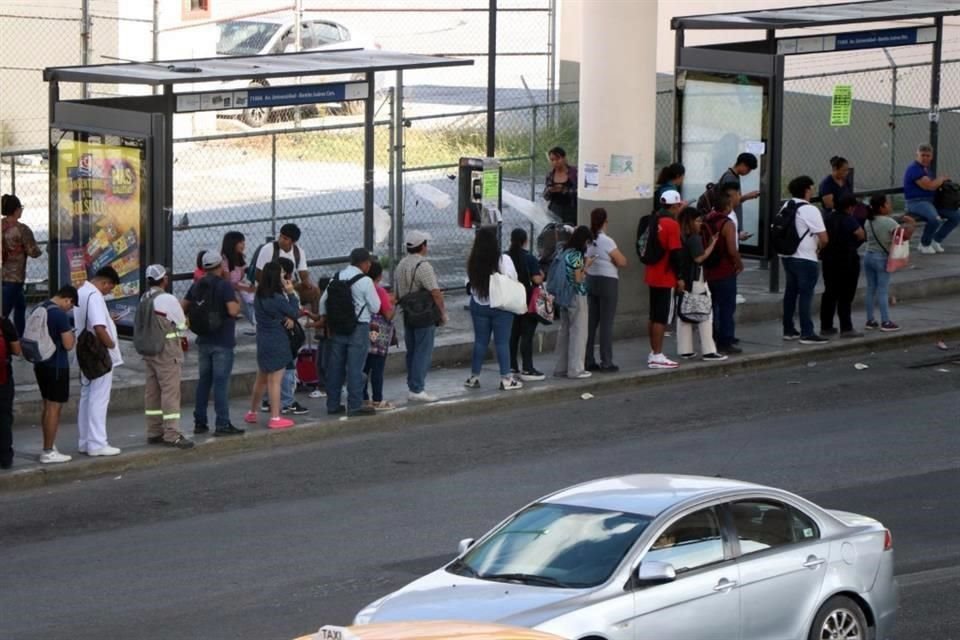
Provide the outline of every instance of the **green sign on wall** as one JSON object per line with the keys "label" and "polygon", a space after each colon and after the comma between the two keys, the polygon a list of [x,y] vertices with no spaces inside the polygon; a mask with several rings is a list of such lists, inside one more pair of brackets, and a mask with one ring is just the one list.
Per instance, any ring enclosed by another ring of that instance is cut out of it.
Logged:
{"label": "green sign on wall", "polygon": [[852,98],[852,85],[835,85],[833,95],[831,111],[830,124],[833,127],[849,126],[851,122]]}

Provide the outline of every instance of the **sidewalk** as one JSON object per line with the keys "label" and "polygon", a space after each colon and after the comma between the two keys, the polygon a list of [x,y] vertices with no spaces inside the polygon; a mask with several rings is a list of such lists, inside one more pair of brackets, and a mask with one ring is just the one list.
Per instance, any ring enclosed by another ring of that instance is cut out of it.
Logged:
{"label": "sidewalk", "polygon": [[[74,460],[65,464],[40,466],[37,459],[41,449],[40,430],[35,421],[18,418],[14,428],[16,456],[13,469],[0,473],[0,490],[29,487],[105,474],[119,474],[131,469],[317,440],[334,434],[373,430],[389,431],[409,425],[419,425],[459,415],[495,412],[542,402],[566,400],[589,393],[635,385],[720,376],[742,371],[809,362],[846,354],[851,355],[851,377],[856,375],[853,362],[869,362],[871,350],[914,344],[918,354],[928,354],[930,359],[960,358],[960,347],[945,353],[934,348],[934,341],[941,336],[950,341],[960,340],[960,293],[893,307],[893,318],[905,329],[897,333],[868,332],[864,339],[837,339],[823,346],[805,346],[781,340],[779,322],[768,321],[743,324],[737,329],[745,354],[717,363],[685,360],[677,371],[650,370],[645,367],[649,348],[646,339],[628,339],[615,342],[615,358],[622,370],[616,374],[596,374],[588,380],[574,381],[549,377],[544,382],[527,383],[522,391],[508,392],[496,391],[498,376],[495,362],[487,362],[481,377],[482,389],[470,391],[461,385],[469,373],[466,366],[432,369],[427,380],[428,390],[439,397],[438,403],[408,405],[404,374],[388,374],[384,396],[399,408],[365,418],[327,417],[324,399],[309,399],[306,394],[297,394],[297,400],[310,409],[310,414],[295,418],[297,427],[281,431],[266,430],[266,414],[260,413],[259,425],[245,425],[242,418],[249,406],[248,397],[236,397],[230,406],[233,424],[247,428],[247,435],[222,438],[196,436],[197,447],[185,452],[158,445],[146,445],[143,411],[117,411],[112,400],[108,423],[110,443],[123,449],[121,456],[92,459],[76,453],[77,427],[70,419],[65,420],[57,437],[60,451],[74,456]],[[537,367],[551,373],[555,360],[550,352],[535,355]],[[192,402],[183,404],[183,431],[192,438]],[[675,353],[675,338],[667,338],[667,353]],[[389,359],[402,364],[403,354],[391,354]],[[862,324],[862,313],[856,314],[855,321]]]}
{"label": "sidewalk", "polygon": [[[947,238],[947,253],[931,256],[914,255],[912,267],[893,275],[891,293],[907,308],[919,300],[936,299],[945,295],[960,294],[960,232]],[[446,297],[450,321],[438,331],[432,366],[444,368],[456,367],[470,360],[473,339],[471,318],[465,308],[466,299],[461,292],[452,292]],[[757,261],[747,261],[746,270],[739,279],[739,291],[747,300],[737,307],[737,323],[766,322],[775,328],[781,313],[782,295],[768,292],[769,271],[760,269]],[[113,412],[142,412],[144,369],[142,361],[132,348],[132,342],[123,339],[121,346],[125,363],[115,370],[111,406]],[[39,420],[41,403],[31,364],[17,359],[14,363],[14,378],[17,383],[15,422],[21,425]],[[242,319],[238,324],[238,341],[231,384],[231,395],[244,396],[249,390],[256,373],[254,338],[241,333],[250,326]],[[195,347],[192,343],[184,362],[182,393],[184,406],[192,406],[198,373]],[[615,326],[616,338],[639,338],[646,334],[646,317],[619,317]],[[78,373],[74,366],[70,401],[63,409],[64,424],[75,420],[79,390]],[[403,339],[387,362],[387,375],[404,372]],[[540,327],[537,346],[544,352],[552,352],[555,339],[555,327]],[[856,306],[861,308],[865,282],[862,275]],[[646,295],[642,284],[637,290]],[[899,308],[894,316],[899,322]],[[621,305],[626,294],[621,292]]]}

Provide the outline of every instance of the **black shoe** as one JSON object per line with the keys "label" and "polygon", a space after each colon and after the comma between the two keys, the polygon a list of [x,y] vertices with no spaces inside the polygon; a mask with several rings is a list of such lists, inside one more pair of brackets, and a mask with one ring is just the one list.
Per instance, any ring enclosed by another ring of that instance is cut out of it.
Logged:
{"label": "black shoe", "polygon": [[733,345],[729,345],[724,347],[718,347],[718,351],[723,354],[728,355],[733,355],[742,354],[743,350],[737,346]]}
{"label": "black shoe", "polygon": [[151,445],[164,444],[163,436],[161,435],[159,436],[152,436],[147,438],[147,443]]}
{"label": "black shoe", "polygon": [[341,404],[337,408],[332,410],[328,408],[327,413],[329,415],[337,415],[342,414],[347,412],[346,406]]}
{"label": "black shoe", "polygon": [[735,345],[739,345],[740,343],[740,339],[738,338],[733,338],[732,340],[732,344]]}
{"label": "black shoe", "polygon": [[221,427],[216,428],[213,435],[216,437],[237,435],[241,435],[245,433],[245,430],[238,428],[231,424]]}
{"label": "black shoe", "polygon": [[371,406],[363,406],[355,410],[348,411],[347,414],[350,417],[356,417],[373,415],[376,413],[376,409]]}
{"label": "black shoe", "polygon": [[800,344],[808,345],[812,345],[825,344],[830,342],[828,339],[815,334],[810,336],[803,336],[799,339]]}
{"label": "black shoe", "polygon": [[13,464],[12,460],[8,461],[4,460],[5,461],[0,461],[0,469],[6,470],[11,468]]}
{"label": "black shoe", "polygon": [[270,406],[269,401],[265,400],[262,400],[260,408],[262,413],[263,412],[270,412]]}
{"label": "black shoe", "polygon": [[791,341],[799,339],[801,337],[799,332],[795,330],[791,330],[789,331],[784,331],[782,336],[784,341]]}
{"label": "black shoe", "polygon": [[194,435],[199,435],[209,433],[210,429],[208,425],[204,424],[195,424],[194,431]]}
{"label": "black shoe", "polygon": [[303,415],[309,413],[309,409],[301,405],[295,401],[290,405],[286,407],[282,408],[281,413],[284,414]]}
{"label": "black shoe", "polygon": [[598,367],[597,371],[604,373],[615,373],[620,370],[618,366],[614,364],[603,366]]}
{"label": "black shoe", "polygon": [[823,335],[836,335],[839,331],[835,328],[822,328],[820,334]]}
{"label": "black shoe", "polygon": [[189,449],[194,447],[194,442],[188,439],[181,434],[173,441],[166,441],[162,443],[167,446],[176,448],[181,449]]}
{"label": "black shoe", "polygon": [[590,363],[586,365],[585,369],[588,371],[601,371],[602,367],[596,363],[594,362],[595,363]]}

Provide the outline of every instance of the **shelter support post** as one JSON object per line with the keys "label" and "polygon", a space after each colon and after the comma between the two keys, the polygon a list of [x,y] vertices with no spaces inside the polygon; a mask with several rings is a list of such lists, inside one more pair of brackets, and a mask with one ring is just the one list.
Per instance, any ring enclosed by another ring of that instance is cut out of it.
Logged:
{"label": "shelter support post", "polygon": [[375,74],[371,71],[367,71],[365,75],[367,84],[367,97],[365,101],[364,120],[364,224],[363,241],[365,249],[372,250],[374,246],[374,189],[375,131],[374,127],[375,105]]}
{"label": "shelter support post", "polygon": [[943,17],[939,16],[934,19],[936,35],[933,45],[933,52],[931,70],[930,124],[929,143],[934,149],[935,153],[931,166],[931,173],[936,176],[937,166],[937,158],[939,154],[938,142],[939,130],[939,114],[942,62]]}
{"label": "shelter support post", "polygon": [[399,69],[396,73],[396,79],[393,97],[392,121],[393,145],[391,149],[394,171],[394,191],[392,199],[395,251],[399,260],[404,254],[403,236],[404,228],[404,132],[403,107],[403,71]]}
{"label": "shelter support post", "polygon": [[490,0],[488,14],[488,51],[487,60],[488,64],[487,105],[486,148],[486,156],[491,158],[496,156],[495,140],[496,124],[496,72],[497,50],[497,0]]}

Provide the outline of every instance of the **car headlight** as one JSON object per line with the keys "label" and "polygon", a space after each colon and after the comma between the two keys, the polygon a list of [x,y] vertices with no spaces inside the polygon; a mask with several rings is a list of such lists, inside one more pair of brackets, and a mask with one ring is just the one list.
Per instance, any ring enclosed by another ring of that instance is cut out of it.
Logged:
{"label": "car headlight", "polygon": [[353,625],[358,625],[369,624],[377,610],[387,597],[382,597],[369,604],[356,614],[353,621]]}

